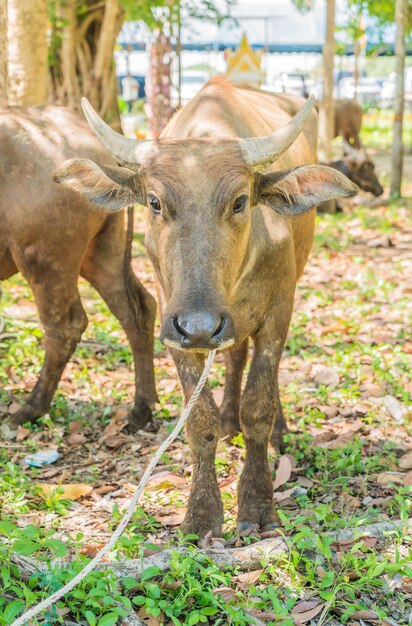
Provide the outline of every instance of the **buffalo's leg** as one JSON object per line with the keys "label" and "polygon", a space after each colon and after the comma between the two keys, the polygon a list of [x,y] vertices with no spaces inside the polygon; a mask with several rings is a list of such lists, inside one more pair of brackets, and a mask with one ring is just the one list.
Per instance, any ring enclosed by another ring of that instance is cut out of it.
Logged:
{"label": "buffalo's leg", "polygon": [[245,340],[238,348],[225,352],[226,376],[223,401],[220,408],[221,420],[221,437],[227,437],[229,441],[237,434],[241,431],[240,422],[240,404],[242,377],[244,368],[246,364],[248,352],[248,340]]}
{"label": "buffalo's leg", "polygon": [[243,530],[255,524],[264,529],[272,528],[276,520],[273,502],[273,485],[268,460],[268,444],[275,418],[278,422],[278,427],[283,429],[284,415],[277,413],[273,399],[278,397],[277,379],[279,363],[290,320],[293,303],[286,300],[273,307],[272,313],[262,328],[254,338],[255,348],[250,370],[241,404],[241,424],[246,446],[246,454],[245,463],[239,483],[238,496],[239,500],[238,525],[239,530]]}
{"label": "buffalo's leg", "polygon": [[16,262],[19,269],[28,281],[33,292],[45,335],[44,340],[45,356],[43,365],[37,382],[27,401],[18,412],[9,417],[6,421],[7,425],[13,430],[27,421],[31,422],[45,414],[49,409],[53,396],[64,369],[84,331],[87,326],[87,317],[81,303],[77,287],[77,272],[67,275],[60,268],[54,269],[52,265],[43,266],[32,257],[28,258],[24,256]]}
{"label": "buffalo's leg", "polygon": [[[186,425],[186,433],[191,452],[193,466],[192,481],[186,517],[182,525],[182,531],[186,534],[195,534],[201,537],[212,531],[213,536],[220,536],[223,519],[223,508],[215,470],[215,457],[219,435],[220,418],[218,409],[206,384],[198,400],[192,409]],[[178,370],[184,393],[185,401],[188,402],[201,375],[204,365],[203,357],[193,354],[185,354],[177,350],[173,350],[172,354]]]}
{"label": "buffalo's leg", "polygon": [[144,428],[152,418],[151,408],[157,400],[154,377],[153,362],[154,327],[156,312],[156,302],[137,279],[132,271],[129,258],[125,257],[123,246],[118,245],[124,235],[124,225],[122,220],[112,221],[105,230],[95,238],[89,247],[82,264],[81,273],[98,291],[125,331],[132,350],[135,369],[135,397],[134,406],[129,416],[129,424],[132,429]]}

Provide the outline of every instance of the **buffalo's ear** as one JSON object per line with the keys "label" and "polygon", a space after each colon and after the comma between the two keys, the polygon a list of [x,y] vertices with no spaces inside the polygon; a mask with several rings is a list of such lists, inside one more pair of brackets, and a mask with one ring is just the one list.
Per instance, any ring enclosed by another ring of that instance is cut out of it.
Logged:
{"label": "buffalo's ear", "polygon": [[54,172],[54,181],[79,193],[84,196],[92,203],[108,212],[117,212],[137,202],[142,202],[142,186],[140,182],[139,175],[135,172],[126,168],[102,165],[98,165],[93,161],[86,159],[70,159]]}
{"label": "buffalo's ear", "polygon": [[331,167],[318,165],[306,165],[297,168],[258,176],[256,182],[255,205],[260,203],[270,207],[283,216],[294,216],[299,215],[311,209],[325,201],[345,197],[355,196],[358,188],[344,175]]}

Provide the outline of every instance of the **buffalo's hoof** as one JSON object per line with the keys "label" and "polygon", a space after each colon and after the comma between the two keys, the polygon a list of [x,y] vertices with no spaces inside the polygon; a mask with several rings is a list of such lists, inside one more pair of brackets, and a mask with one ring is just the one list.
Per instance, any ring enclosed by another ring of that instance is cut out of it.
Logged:
{"label": "buffalo's hoof", "polygon": [[194,520],[196,519],[189,520],[186,518],[183,522],[180,527],[181,532],[186,536],[189,535],[196,535],[200,539],[201,539],[207,536],[211,536],[214,538],[218,538],[223,537],[222,526],[221,524],[214,522],[205,522],[201,520]]}
{"label": "buffalo's hoof", "polygon": [[139,430],[143,429],[155,432],[157,429],[154,422],[153,423],[152,411],[150,407],[144,399],[138,399],[130,413],[128,415],[128,420],[129,422],[128,427],[131,432],[136,432]]}
{"label": "buffalo's hoof", "polygon": [[32,406],[30,404],[26,403],[15,413],[9,416],[1,423],[0,430],[3,436],[8,439],[13,439],[16,437],[18,428],[28,422],[33,422],[46,413],[48,409],[42,410],[37,410]]}

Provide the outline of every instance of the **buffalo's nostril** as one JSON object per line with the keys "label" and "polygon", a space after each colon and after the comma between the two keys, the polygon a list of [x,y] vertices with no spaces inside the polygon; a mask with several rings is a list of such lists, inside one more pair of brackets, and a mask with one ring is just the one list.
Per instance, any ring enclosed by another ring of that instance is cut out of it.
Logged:
{"label": "buffalo's nostril", "polygon": [[189,338],[188,334],[185,331],[183,327],[185,324],[184,320],[182,323],[182,325],[179,324],[179,320],[178,317],[174,317],[173,320],[173,325],[175,329],[176,329],[178,333],[187,339]]}
{"label": "buffalo's nostril", "polygon": [[198,349],[202,350],[216,348],[223,344],[226,346],[233,344],[235,340],[234,335],[234,328],[233,321],[229,313],[213,310],[196,309],[173,315],[167,316],[164,321],[162,327],[162,338],[166,344],[168,343],[174,347],[178,344],[185,349]]}
{"label": "buffalo's nostril", "polygon": [[214,339],[218,338],[219,336],[223,331],[225,327],[227,322],[225,318],[222,316],[221,316],[219,324],[215,330],[212,336]]}

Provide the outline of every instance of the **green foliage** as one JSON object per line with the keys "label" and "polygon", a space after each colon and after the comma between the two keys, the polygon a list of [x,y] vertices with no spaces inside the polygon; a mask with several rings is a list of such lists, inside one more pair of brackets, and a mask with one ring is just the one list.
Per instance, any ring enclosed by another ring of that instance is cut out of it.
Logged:
{"label": "green foliage", "polygon": [[129,20],[143,21],[150,30],[163,30],[167,24],[172,26],[181,23],[185,17],[189,17],[219,23],[226,19],[228,7],[232,4],[233,0],[225,0],[226,11],[222,11],[216,2],[208,0],[119,0],[126,13],[126,18]]}

